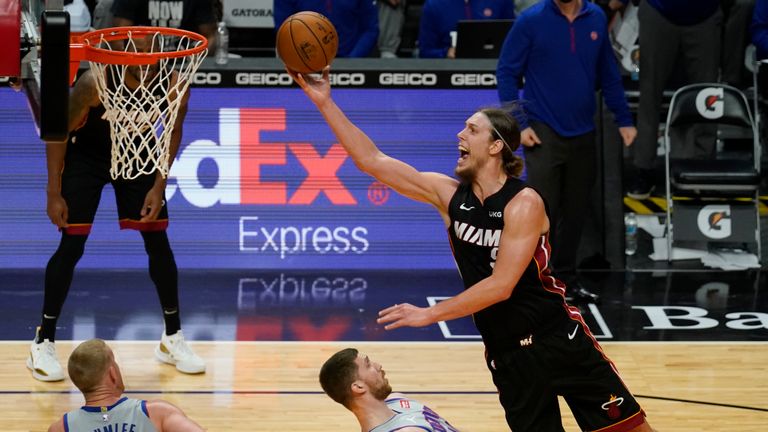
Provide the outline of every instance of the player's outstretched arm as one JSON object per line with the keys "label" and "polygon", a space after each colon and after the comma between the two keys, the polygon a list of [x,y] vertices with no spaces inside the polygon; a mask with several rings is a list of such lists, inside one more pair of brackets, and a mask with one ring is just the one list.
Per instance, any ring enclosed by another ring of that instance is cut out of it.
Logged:
{"label": "player's outstretched arm", "polygon": [[199,425],[191,419],[179,408],[169,402],[162,400],[147,401],[146,406],[151,421],[159,432],[201,432],[205,430]]}
{"label": "player's outstretched arm", "polygon": [[331,98],[329,75],[330,67],[325,67],[321,77],[288,71],[321,113],[341,144],[361,170],[409,198],[434,205],[446,218],[449,201],[458,184],[456,180],[443,174],[418,171],[408,164],[385,155],[367,135],[351,122]]}
{"label": "player's outstretched arm", "polygon": [[378,324],[385,324],[385,329],[390,330],[405,326],[418,327],[470,315],[510,297],[515,286],[531,261],[542,234],[549,230],[549,225],[544,208],[543,200],[536,192],[529,188],[517,194],[504,208],[504,220],[510,222],[504,224],[499,245],[499,249],[492,274],[454,297],[427,308],[422,308],[407,304],[397,304],[379,312]]}

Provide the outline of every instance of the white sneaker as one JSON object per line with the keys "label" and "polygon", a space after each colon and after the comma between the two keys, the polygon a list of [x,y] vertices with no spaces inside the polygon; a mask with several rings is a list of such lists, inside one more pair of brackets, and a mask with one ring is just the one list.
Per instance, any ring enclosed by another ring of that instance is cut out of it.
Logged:
{"label": "white sneaker", "polygon": [[199,356],[194,353],[185,340],[181,330],[173,335],[169,336],[163,333],[160,343],[155,349],[155,355],[157,359],[165,363],[175,365],[176,369],[181,372],[191,374],[204,373],[206,369],[205,363]]}
{"label": "white sneaker", "polygon": [[56,353],[55,344],[47,339],[40,343],[36,342],[37,336],[30,347],[30,354],[25,365],[32,371],[32,376],[38,380],[48,382],[59,381],[64,380],[65,376],[64,372],[58,360]]}

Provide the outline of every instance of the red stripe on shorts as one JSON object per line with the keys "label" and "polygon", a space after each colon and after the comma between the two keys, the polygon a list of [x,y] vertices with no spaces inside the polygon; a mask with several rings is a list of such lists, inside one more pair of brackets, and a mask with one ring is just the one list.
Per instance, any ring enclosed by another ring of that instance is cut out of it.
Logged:
{"label": "red stripe on shorts", "polygon": [[127,219],[123,219],[119,221],[120,229],[131,229],[135,230],[148,232],[157,231],[162,231],[168,228],[168,220],[166,219],[147,222],[142,222],[137,220]]}
{"label": "red stripe on shorts", "polygon": [[91,231],[92,225],[90,224],[72,224],[59,230],[69,235],[89,235]]}

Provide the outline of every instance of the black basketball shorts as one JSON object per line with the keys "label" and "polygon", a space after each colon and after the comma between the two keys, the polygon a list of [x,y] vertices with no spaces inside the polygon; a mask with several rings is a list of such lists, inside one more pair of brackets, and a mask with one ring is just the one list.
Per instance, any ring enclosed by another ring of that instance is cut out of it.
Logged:
{"label": "black basketball shorts", "polygon": [[504,408],[508,424],[514,432],[559,432],[563,430],[557,396],[562,396],[569,406],[580,428],[585,431],[623,432],[639,426],[644,420],[644,412],[622,381],[613,363],[606,357],[598,343],[582,321],[567,318],[543,335],[532,335],[511,343],[509,348],[496,352],[486,351],[486,363],[499,393],[500,402]]}
{"label": "black basketball shorts", "polygon": [[112,184],[115,193],[120,229],[133,229],[141,231],[157,231],[166,230],[168,223],[168,217],[167,206],[163,206],[156,220],[148,222],[141,222],[141,211],[146,195],[154,184],[155,174],[144,175],[132,180],[119,179],[113,181],[109,172],[110,162],[101,159],[84,157],[79,155],[70,155],[66,160],[62,176],[62,195],[68,206],[68,227],[64,230],[67,234],[76,235],[89,235],[101,197],[102,191],[106,184]]}

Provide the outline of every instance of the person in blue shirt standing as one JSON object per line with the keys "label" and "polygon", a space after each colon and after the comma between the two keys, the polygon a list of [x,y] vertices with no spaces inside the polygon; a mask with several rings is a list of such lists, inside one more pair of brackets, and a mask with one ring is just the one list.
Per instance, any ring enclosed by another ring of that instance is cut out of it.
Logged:
{"label": "person in blue shirt standing", "polygon": [[378,13],[375,0],[280,0],[274,2],[274,12],[275,32],[279,27],[292,14],[303,11],[311,11],[319,13],[327,17],[335,27],[339,37],[339,43],[337,57],[368,57],[376,46],[379,34]]}
{"label": "person in blue shirt standing", "polygon": [[[685,66],[686,78],[690,83],[717,82],[719,70],[722,22],[721,0],[647,0],[640,3],[638,13],[640,29],[639,102],[637,118],[638,134],[633,156],[636,173],[629,187],[628,196],[637,199],[647,199],[654,190],[653,170],[656,159],[660,117],[664,90],[679,60]],[[675,147],[681,157],[707,157],[713,154],[716,130],[709,127],[697,127],[687,139],[680,141],[686,145]]]}
{"label": "person in blue shirt standing", "polygon": [[[528,182],[542,194],[549,206],[553,222],[551,237],[553,269],[568,288],[567,296],[578,302],[595,301],[599,298],[582,287],[576,273],[577,253],[586,216],[583,208],[589,201],[597,170],[595,133],[596,89],[601,87],[607,105],[614,114],[624,145],[631,145],[637,133],[626,101],[619,72],[609,39],[605,14],[599,7],[586,0],[544,0],[521,13],[502,46],[497,67],[498,90],[501,103],[521,106],[513,112],[520,125]],[[518,104],[520,79],[525,78],[524,103]]]}
{"label": "person in blue shirt standing", "polygon": [[768,0],[757,0],[754,9],[750,31],[751,31],[751,40],[756,49],[756,59],[759,60],[768,59]]}
{"label": "person in blue shirt standing", "polygon": [[[763,60],[768,59],[768,0],[757,0],[755,6],[753,13],[752,22],[750,27],[751,41],[754,45],[756,50],[755,56],[757,60]],[[768,66],[764,65],[760,65],[758,72],[758,80],[757,87],[761,95],[764,99],[768,94]],[[759,110],[759,115],[762,115],[763,110]]]}
{"label": "person in blue shirt standing", "polygon": [[418,40],[419,58],[455,58],[455,48],[450,34],[456,30],[458,21],[463,20],[504,19],[513,19],[515,16],[513,0],[426,0],[422,10]]}

